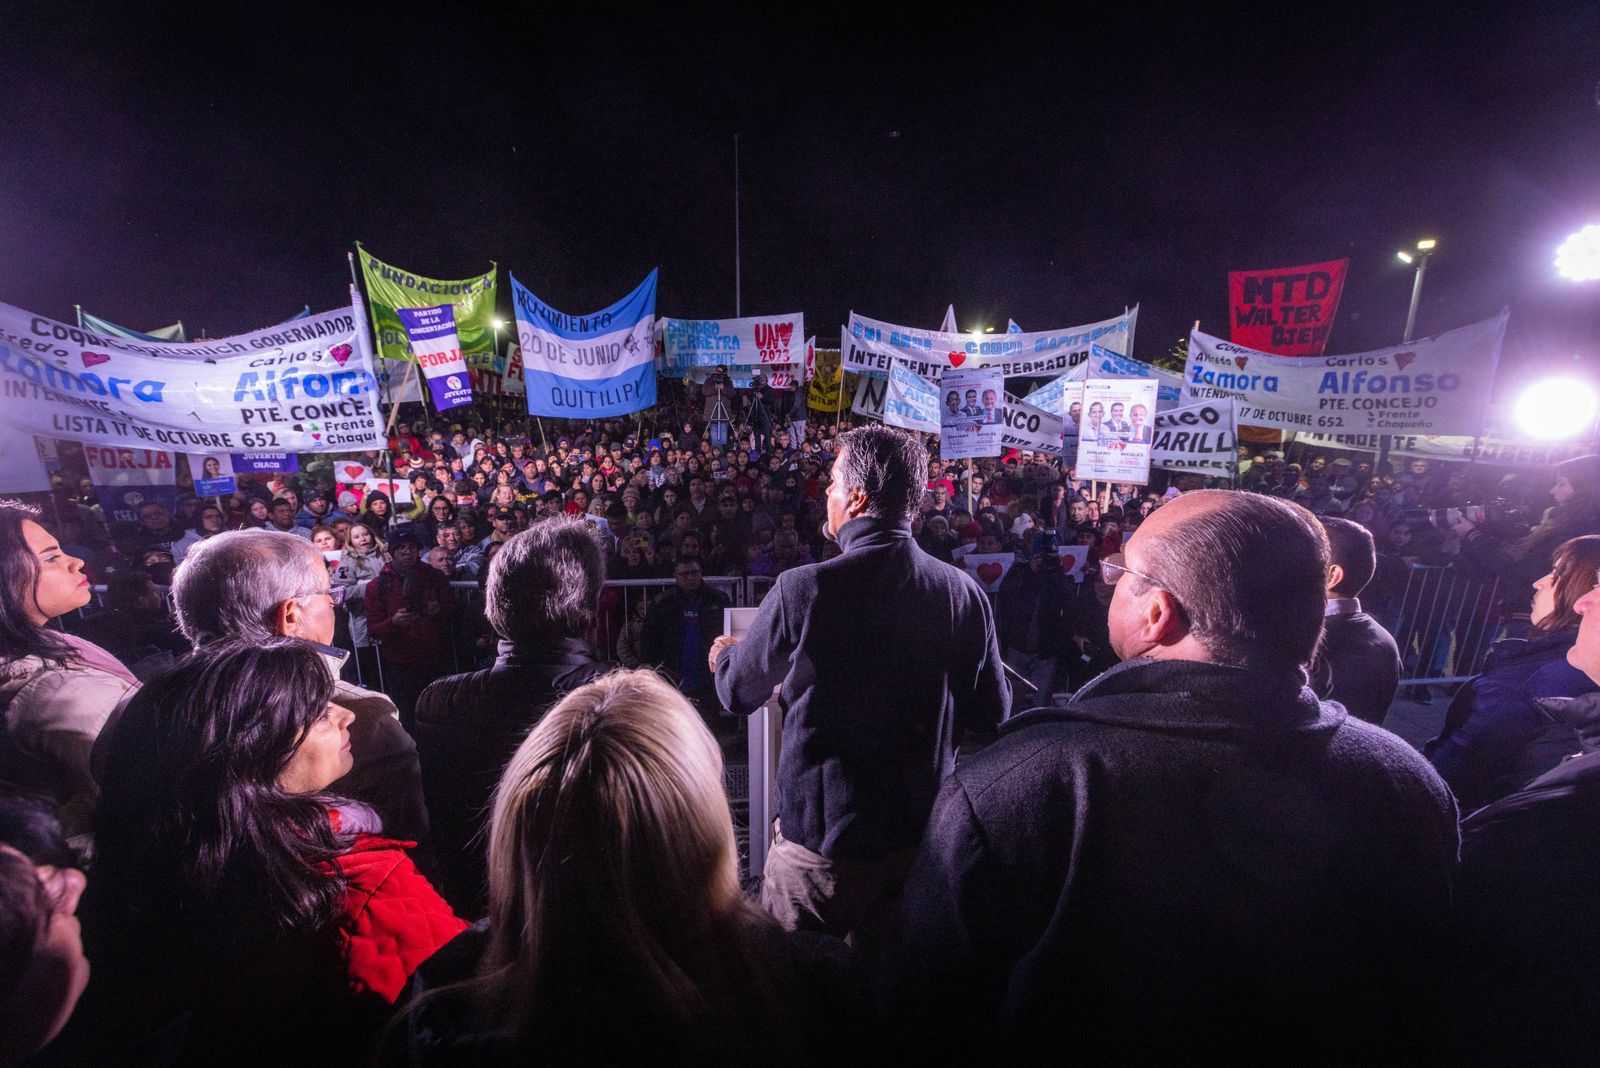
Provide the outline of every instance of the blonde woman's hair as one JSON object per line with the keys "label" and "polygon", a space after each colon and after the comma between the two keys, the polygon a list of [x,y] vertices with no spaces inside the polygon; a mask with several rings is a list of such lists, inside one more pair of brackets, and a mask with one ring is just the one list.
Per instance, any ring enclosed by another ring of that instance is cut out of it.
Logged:
{"label": "blonde woman's hair", "polygon": [[504,1028],[530,1036],[538,1022],[590,1015],[597,1000],[612,1003],[633,1019],[683,1026],[718,1008],[733,985],[761,981],[736,962],[748,956],[740,947],[754,911],[739,895],[735,836],[723,786],[721,750],[695,710],[671,685],[652,672],[619,670],[570,693],[546,714],[511,758],[494,795],[488,841],[490,944],[480,974],[480,1006]]}

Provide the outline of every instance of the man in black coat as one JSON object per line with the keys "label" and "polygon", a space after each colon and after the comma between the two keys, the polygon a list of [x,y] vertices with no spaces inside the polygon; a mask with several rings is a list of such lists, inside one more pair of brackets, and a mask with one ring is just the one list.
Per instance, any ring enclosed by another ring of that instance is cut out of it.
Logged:
{"label": "man in black coat", "polygon": [[1033,688],[1021,687],[1014,695],[1018,711],[1036,704],[1048,704],[1059,680],[1065,683],[1067,674],[1057,672],[1062,660],[1072,652],[1071,627],[1077,584],[1062,573],[1060,559],[1052,544],[1039,548],[1025,565],[1013,568],[1002,583],[997,597],[997,623],[999,644],[1008,665],[1029,682]]}
{"label": "man in black coat", "polygon": [[930,1035],[929,1060],[961,1059],[981,1046],[987,1060],[1048,1046],[1084,1063],[1187,1062],[1213,1055],[1244,1062],[1385,1062],[1418,1058],[1430,1040],[1428,994],[1438,985],[1436,928],[1447,911],[1458,840],[1454,799],[1426,761],[1396,737],[1317,700],[1304,675],[1321,630],[1328,547],[1314,516],[1295,505],[1255,494],[1213,491],[1185,494],[1150,516],[1130,541],[1116,579],[1109,620],[1111,643],[1123,660],[1060,707],[1035,709],[1007,722],[997,743],[965,761],[944,785],[904,890],[878,983],[890,1018],[907,1022],[907,1042]]}
{"label": "man in black coat", "polygon": [[641,650],[646,661],[664,667],[682,693],[694,703],[714,733],[718,733],[718,709],[710,670],[706,659],[714,638],[724,630],[724,610],[732,605],[726,593],[705,584],[700,558],[680,555],[674,567],[675,588],[650,603],[641,630]]}
{"label": "man in black coat", "polygon": [[1312,666],[1312,686],[1320,698],[1341,703],[1349,713],[1370,724],[1381,725],[1395,696],[1403,667],[1397,644],[1387,630],[1363,610],[1358,596],[1372,579],[1377,563],[1374,539],[1367,529],[1349,520],[1321,516],[1330,549],[1323,641]]}
{"label": "man in black coat", "polygon": [[594,528],[582,519],[553,518],[540,521],[506,541],[491,562],[485,590],[487,618],[500,638],[496,662],[487,669],[438,679],[425,689],[416,704],[416,740],[441,870],[440,890],[463,916],[482,915],[485,889],[484,845],[480,837],[492,791],[509,757],[544,713],[564,695],[606,673],[608,666],[596,658],[585,637],[605,575],[604,560]]}
{"label": "man in black coat", "polygon": [[718,695],[728,711],[747,716],[771,699],[776,688],[785,716],[779,762],[779,829],[764,872],[762,902],[785,927],[844,934],[870,923],[875,909],[895,892],[963,735],[992,732],[1010,703],[988,598],[968,574],[929,556],[912,539],[909,522],[926,482],[927,454],[913,436],[876,424],[843,434],[828,493],[826,532],[844,551],[837,558],[781,573],[743,641],[719,637],[711,651]]}

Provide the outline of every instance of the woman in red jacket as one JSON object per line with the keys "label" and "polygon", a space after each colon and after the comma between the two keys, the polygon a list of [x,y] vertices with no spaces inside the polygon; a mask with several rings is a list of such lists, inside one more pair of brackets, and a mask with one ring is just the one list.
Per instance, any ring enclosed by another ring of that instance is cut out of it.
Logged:
{"label": "woman in red jacket", "polygon": [[411,843],[386,839],[372,810],[322,793],[352,767],[348,710],[332,702],[334,682],[316,648],[291,638],[262,643],[226,642],[201,648],[129,701],[110,738],[98,830],[91,932],[98,937],[97,976],[108,977],[100,1001],[133,1018],[111,1019],[97,1031],[115,1043],[162,1034],[162,1044],[180,1047],[182,1063],[224,1063],[244,1052],[259,1062],[303,1060],[312,1049],[325,1064],[363,1051],[418,966],[465,927],[406,856]]}

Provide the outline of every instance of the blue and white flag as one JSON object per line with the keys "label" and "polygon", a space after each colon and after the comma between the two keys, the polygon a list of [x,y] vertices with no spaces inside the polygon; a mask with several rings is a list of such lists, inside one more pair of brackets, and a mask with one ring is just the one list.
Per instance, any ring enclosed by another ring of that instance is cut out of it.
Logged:
{"label": "blue and white flag", "polygon": [[1023,333],[1023,329],[1017,324],[1015,319],[1008,319],[1007,333],[1014,334]]}
{"label": "blue and white flag", "polygon": [[80,327],[98,334],[149,342],[182,342],[187,340],[184,325],[181,320],[169,326],[156,328],[146,332],[137,331],[111,322],[85,312],[79,306],[77,310]]}
{"label": "blue and white flag", "polygon": [[634,291],[606,309],[585,315],[573,315],[553,309],[511,276],[529,414],[574,418],[618,416],[655,405],[654,316],[658,269],[654,269]]}

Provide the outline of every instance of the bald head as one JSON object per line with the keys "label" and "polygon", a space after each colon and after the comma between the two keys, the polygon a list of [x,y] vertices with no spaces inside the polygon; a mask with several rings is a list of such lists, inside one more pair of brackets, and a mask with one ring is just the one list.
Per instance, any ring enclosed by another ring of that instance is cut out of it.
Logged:
{"label": "bald head", "polygon": [[1130,540],[1126,554],[1128,567],[1151,576],[1176,600],[1190,635],[1202,645],[1215,663],[1268,668],[1294,668],[1309,663],[1321,634],[1329,550],[1321,525],[1309,511],[1278,498],[1233,491],[1187,492],[1150,515]]}

